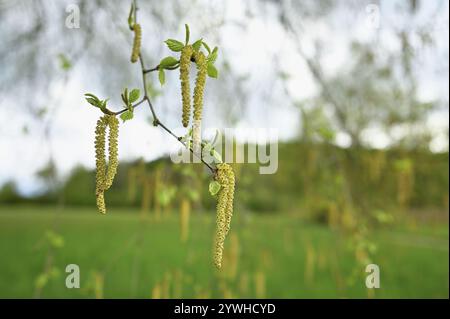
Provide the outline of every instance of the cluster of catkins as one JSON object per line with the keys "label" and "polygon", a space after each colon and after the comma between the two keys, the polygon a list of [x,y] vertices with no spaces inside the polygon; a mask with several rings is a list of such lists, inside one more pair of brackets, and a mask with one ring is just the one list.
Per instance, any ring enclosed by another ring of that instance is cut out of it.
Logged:
{"label": "cluster of catkins", "polygon": [[[119,122],[115,116],[106,114],[97,121],[95,133],[95,144],[96,166],[96,202],[100,213],[105,214],[106,210],[104,195],[104,192],[110,188],[116,174],[118,165],[118,138]],[[108,147],[108,165],[106,162],[105,146],[106,142],[106,130],[109,126]]]}
{"label": "cluster of catkins", "polygon": [[207,73],[207,59],[203,52],[194,49],[192,45],[187,45],[181,50],[180,63],[180,75],[182,99],[182,123],[185,128],[189,125],[191,109],[189,71],[191,60],[195,62],[197,67],[197,76],[193,96],[193,109],[194,131],[194,146],[199,142],[199,133],[197,129],[202,117],[203,99],[203,94],[205,86]]}
{"label": "cluster of catkins", "polygon": [[224,245],[225,238],[230,229],[232,215],[233,213],[233,206],[235,183],[235,176],[232,167],[226,163],[222,163],[217,165],[216,181],[221,185],[221,188],[217,195],[217,208],[216,233],[214,251],[214,263],[217,268],[221,268]]}

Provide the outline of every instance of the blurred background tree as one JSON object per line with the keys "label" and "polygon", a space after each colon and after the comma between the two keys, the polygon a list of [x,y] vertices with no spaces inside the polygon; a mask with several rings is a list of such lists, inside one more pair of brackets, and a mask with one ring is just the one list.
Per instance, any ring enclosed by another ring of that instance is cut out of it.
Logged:
{"label": "blurred background tree", "polygon": [[[143,55],[151,67],[169,53],[162,42],[168,38],[182,38],[184,23],[189,23],[194,37],[202,37],[219,46],[219,81],[211,81],[206,88],[204,126],[246,128],[278,128],[280,138],[278,171],[273,175],[259,175],[257,164],[234,164],[237,177],[236,205],[239,223],[250,223],[254,211],[262,218],[281,215],[305,219],[345,234],[358,265],[368,263],[377,250],[371,231],[386,228],[393,224],[414,225],[419,220],[448,221],[448,2],[411,0],[397,1],[282,0],[238,1],[139,1],[143,33]],[[76,1],[80,11],[80,28],[70,29],[65,25],[71,1],[24,1],[0,0],[0,114],[6,119],[0,127],[0,205],[23,203],[38,205],[58,203],[78,207],[94,205],[93,128],[98,114],[83,101],[84,91],[97,92],[114,106],[120,107],[119,93],[125,87],[140,87],[139,67],[129,65],[131,38],[126,21],[128,1]],[[173,165],[167,155],[176,150],[151,124],[147,110],[137,110],[133,125],[122,125],[118,179],[109,194],[108,202],[114,208],[140,212],[144,220],[168,218],[174,212],[180,212],[180,240],[185,244],[197,237],[189,231],[189,221],[194,216],[213,210],[214,202],[207,189],[208,174],[198,165]],[[168,75],[166,87],[161,88],[156,78],[149,77],[148,89],[162,120],[171,127],[179,126],[180,98],[177,72]],[[305,249],[305,282],[314,283],[314,270],[328,260],[339,289],[345,286],[336,265],[337,257],[318,249],[319,243],[302,238]],[[254,271],[260,296],[264,293],[269,252],[256,257],[264,265]],[[229,269],[231,278],[223,278],[216,288],[229,296],[232,280],[248,281],[249,274]],[[247,233],[243,230],[234,238],[229,258],[236,265],[236,256]],[[283,235],[284,249],[291,254],[292,239],[300,234],[286,226]],[[166,272],[153,289],[157,296],[169,282],[170,272]],[[101,282],[101,292],[105,273],[93,268],[94,279]],[[206,287],[196,287],[197,295],[208,294]],[[238,136],[235,142],[251,144],[256,141],[241,141]],[[138,249],[144,236],[139,234]]]}

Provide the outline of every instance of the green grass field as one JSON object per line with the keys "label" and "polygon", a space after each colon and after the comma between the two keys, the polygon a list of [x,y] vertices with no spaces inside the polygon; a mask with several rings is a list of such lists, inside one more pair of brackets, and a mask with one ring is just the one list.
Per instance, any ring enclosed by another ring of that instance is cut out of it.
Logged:
{"label": "green grass field", "polygon": [[[27,207],[19,208],[0,206],[0,298],[30,298],[36,295],[36,285],[42,287],[39,296],[43,298],[92,298],[96,297],[115,298],[149,298],[158,296],[171,298],[222,297],[252,298],[259,297],[282,298],[365,298],[369,296],[379,298],[449,298],[449,279],[448,224],[444,223],[437,227],[418,227],[414,232],[403,227],[378,230],[371,237],[378,247],[372,261],[380,266],[382,287],[373,294],[366,289],[364,268],[357,264],[345,236],[323,226],[307,223],[297,218],[280,215],[236,215],[227,243],[224,267],[220,273],[213,268],[211,257],[214,228],[214,214],[191,215],[188,241],[182,243],[180,239],[180,223],[176,215],[166,216],[158,221],[151,219],[141,220],[137,211],[111,209],[107,216],[101,216],[93,209],[67,209]],[[68,263],[80,265],[81,289],[67,289],[65,285],[65,268]],[[52,229],[63,238],[65,244],[48,254],[49,243],[45,234]],[[42,277],[45,268],[51,274],[43,284]]]}

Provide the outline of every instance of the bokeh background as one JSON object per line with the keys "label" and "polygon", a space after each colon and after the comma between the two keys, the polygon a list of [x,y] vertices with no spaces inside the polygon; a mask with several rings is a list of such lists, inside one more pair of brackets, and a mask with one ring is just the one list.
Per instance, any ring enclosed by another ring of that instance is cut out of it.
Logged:
{"label": "bokeh background", "polygon": [[[306,0],[258,1],[139,1],[139,19],[143,29],[143,53],[148,67],[155,66],[162,57],[172,54],[162,42],[169,38],[183,39],[185,22],[190,25],[192,39],[202,38],[212,46],[219,45],[219,79],[206,82],[204,128],[276,128],[279,136],[278,171],[272,175],[260,175],[257,164],[233,164],[237,178],[234,220],[226,243],[223,270],[215,270],[211,258],[215,223],[215,200],[207,193],[211,173],[200,164],[173,164],[168,156],[179,149],[179,144],[159,128],[152,127],[148,107],[137,108],[134,119],[121,125],[119,150],[120,168],[114,184],[107,194],[108,215],[100,216],[95,209],[94,128],[100,111],[86,103],[82,94],[91,92],[110,101],[111,108],[119,109],[122,88],[142,88],[139,66],[129,63],[132,35],[127,25],[130,1],[23,1],[0,1],[0,197],[0,297],[5,298],[335,298],[449,298],[448,177],[449,3],[437,0],[369,1]],[[181,101],[178,71],[169,72],[162,88],[155,73],[148,76],[148,89],[158,115],[170,128],[180,127]],[[81,266],[81,289],[65,288],[65,266],[72,263]],[[381,289],[367,289],[365,267],[372,262],[381,267]],[[80,9],[80,28],[65,27],[74,4]],[[238,138],[235,143],[257,143]]]}

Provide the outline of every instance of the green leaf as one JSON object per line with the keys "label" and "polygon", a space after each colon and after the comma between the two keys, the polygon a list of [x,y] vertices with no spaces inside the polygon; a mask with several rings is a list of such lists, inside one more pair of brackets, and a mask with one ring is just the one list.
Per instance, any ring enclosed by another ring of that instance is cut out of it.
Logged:
{"label": "green leaf", "polygon": [[210,153],[211,155],[213,148],[213,147],[209,142],[207,143],[202,143],[202,154]]}
{"label": "green leaf", "polygon": [[91,98],[97,101],[99,101],[99,98],[94,95],[90,93],[86,93],[85,96],[85,98]]}
{"label": "green leaf", "polygon": [[100,106],[101,100],[100,102],[99,98],[94,95],[90,93],[86,93],[85,96],[86,101],[90,104],[96,107],[100,107]]}
{"label": "green leaf", "polygon": [[106,106],[107,102],[109,99],[105,99],[107,100],[100,101],[100,102],[98,107],[103,110],[106,110]]}
{"label": "green leaf", "polygon": [[123,102],[124,102],[125,105],[128,105],[128,97],[127,97],[122,93],[121,92],[121,97]]}
{"label": "green leaf", "polygon": [[209,55],[211,53],[211,49],[210,48],[206,43],[202,41],[203,46],[204,46],[208,53]]}
{"label": "green leaf", "polygon": [[221,187],[220,183],[216,181],[211,181],[209,185],[209,191],[212,196],[214,196],[220,191]]}
{"label": "green leaf", "polygon": [[160,61],[159,65],[160,69],[163,68],[173,67],[174,66],[180,62],[175,58],[170,56],[167,56]]}
{"label": "green leaf", "polygon": [[96,107],[99,107],[98,104],[99,101],[94,99],[95,98],[86,98],[86,101],[90,104]]}
{"label": "green leaf", "polygon": [[123,121],[124,122],[128,120],[134,119],[133,118],[134,116],[133,111],[128,110],[124,112],[120,115],[120,117]]}
{"label": "green leaf", "polygon": [[216,133],[213,139],[210,144],[214,146],[221,137],[221,134],[219,130],[217,129],[216,128]]}
{"label": "green leaf", "polygon": [[130,29],[132,30],[134,25],[133,13],[134,11],[134,4],[132,1],[129,14],[128,19],[128,24]]}
{"label": "green leaf", "polygon": [[194,42],[192,46],[195,51],[198,51],[201,47],[202,43],[202,39],[197,40],[196,42]]}
{"label": "green leaf", "polygon": [[140,95],[140,90],[138,89],[134,89],[130,92],[128,100],[130,102],[128,103],[133,103],[138,100],[138,99]]}
{"label": "green leaf", "polygon": [[217,164],[218,163],[223,163],[221,156],[215,149],[212,149],[211,153],[212,153],[211,155],[213,156]]}
{"label": "green leaf", "polygon": [[163,68],[160,68],[159,71],[159,80],[162,87],[165,83],[165,73]]}
{"label": "green leaf", "polygon": [[209,55],[207,59],[209,63],[214,64],[216,60],[218,55],[218,47],[215,47],[211,53]]}
{"label": "green leaf", "polygon": [[169,39],[165,41],[164,41],[170,50],[174,51],[175,52],[180,52],[184,48],[184,44],[181,42],[177,40],[173,39]]}
{"label": "green leaf", "polygon": [[217,78],[218,76],[218,71],[215,66],[211,63],[208,63],[207,70],[208,76],[212,78]]}
{"label": "green leaf", "polygon": [[186,46],[189,42],[190,34],[190,32],[188,24],[185,24],[185,44]]}

